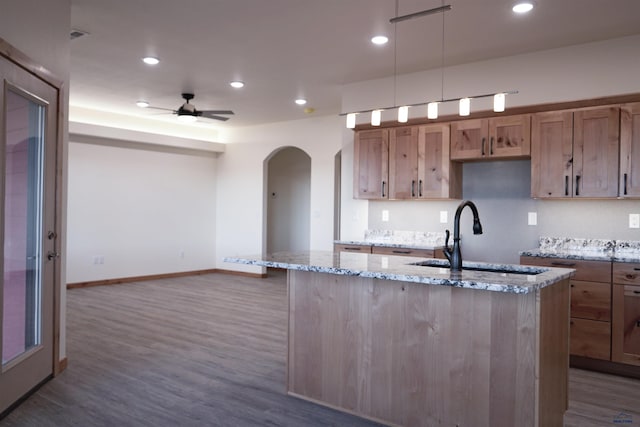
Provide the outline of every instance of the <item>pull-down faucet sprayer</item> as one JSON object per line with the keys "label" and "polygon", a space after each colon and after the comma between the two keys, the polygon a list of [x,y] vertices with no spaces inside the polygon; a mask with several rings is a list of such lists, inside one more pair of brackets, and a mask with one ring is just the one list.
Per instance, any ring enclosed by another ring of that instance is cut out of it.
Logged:
{"label": "pull-down faucet sprayer", "polygon": [[454,228],[453,249],[451,250],[448,244],[450,233],[448,229],[445,232],[445,244],[444,253],[450,264],[451,271],[458,272],[462,271],[462,258],[460,246],[460,218],[463,210],[467,205],[471,208],[473,215],[473,233],[477,235],[483,233],[481,224],[479,218],[477,207],[473,202],[466,200],[459,205],[456,211],[454,219]]}

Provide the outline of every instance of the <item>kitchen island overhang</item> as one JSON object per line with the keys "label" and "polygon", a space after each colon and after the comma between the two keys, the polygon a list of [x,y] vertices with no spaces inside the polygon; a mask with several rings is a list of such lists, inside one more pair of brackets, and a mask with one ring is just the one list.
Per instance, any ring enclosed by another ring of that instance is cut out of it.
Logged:
{"label": "kitchen island overhang", "polygon": [[273,253],[263,257],[236,257],[225,261],[288,269],[289,329],[286,385],[289,394],[392,425],[527,426],[561,426],[568,399],[569,278],[573,270],[549,268],[526,270],[531,267],[476,264],[467,265],[519,269],[526,274],[494,273],[464,270],[454,278],[446,268],[417,266],[415,258],[366,254],[322,252]]}

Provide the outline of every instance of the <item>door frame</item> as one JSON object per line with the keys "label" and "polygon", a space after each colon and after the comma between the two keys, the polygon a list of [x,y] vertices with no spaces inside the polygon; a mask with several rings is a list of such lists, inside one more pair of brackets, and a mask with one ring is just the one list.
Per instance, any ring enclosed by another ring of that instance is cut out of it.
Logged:
{"label": "door frame", "polygon": [[56,148],[55,171],[55,205],[54,209],[55,223],[55,232],[58,236],[55,240],[55,251],[61,254],[54,264],[53,303],[53,349],[51,357],[54,377],[58,375],[67,367],[67,357],[60,358],[61,336],[60,332],[61,326],[61,300],[62,262],[66,254],[62,252],[63,244],[62,224],[63,168],[63,145],[65,132],[64,121],[65,116],[64,101],[66,97],[66,85],[64,81],[0,37],[0,56],[16,65],[53,87],[57,92],[57,130],[55,146]]}

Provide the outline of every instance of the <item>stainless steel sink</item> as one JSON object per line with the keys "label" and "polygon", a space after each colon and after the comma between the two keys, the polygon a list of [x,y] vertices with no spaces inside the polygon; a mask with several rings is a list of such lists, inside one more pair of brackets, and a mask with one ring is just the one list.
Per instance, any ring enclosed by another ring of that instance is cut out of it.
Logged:
{"label": "stainless steel sink", "polygon": [[[475,263],[463,263],[462,270],[465,271],[471,271],[486,272],[502,274],[533,275],[540,274],[549,271],[548,269],[539,267],[529,266],[515,266],[511,268],[497,268],[490,265],[486,265]],[[449,263],[445,260],[440,261],[438,260],[429,260],[425,261],[421,261],[409,264],[419,266],[439,268],[449,268]]]}

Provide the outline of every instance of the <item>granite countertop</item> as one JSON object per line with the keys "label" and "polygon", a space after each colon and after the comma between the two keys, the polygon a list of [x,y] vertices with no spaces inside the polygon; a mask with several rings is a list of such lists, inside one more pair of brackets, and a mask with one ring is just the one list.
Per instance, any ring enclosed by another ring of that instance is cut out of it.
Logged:
{"label": "granite countertop", "polygon": [[434,250],[444,248],[444,232],[425,232],[417,231],[387,230],[369,229],[365,231],[363,240],[335,240],[334,243],[348,245],[363,245],[381,247]]}
{"label": "granite countertop", "polygon": [[521,251],[520,256],[526,256],[552,258],[560,258],[593,261],[640,263],[640,242],[636,241],[597,239],[569,238],[554,237],[540,237],[539,242],[539,247],[535,249]]}
{"label": "granite countertop", "polygon": [[[437,266],[427,267],[414,264],[421,261],[415,257],[391,256],[373,254],[324,251],[311,251],[309,252],[278,252],[264,256],[228,257],[224,259],[225,262],[341,275],[355,276],[396,281],[400,281],[511,293],[524,294],[536,291],[571,276],[575,270],[571,269],[498,264],[464,262],[462,272],[456,274],[450,271],[446,260],[429,259],[428,262]],[[464,268],[508,269],[522,274],[467,270]]]}

